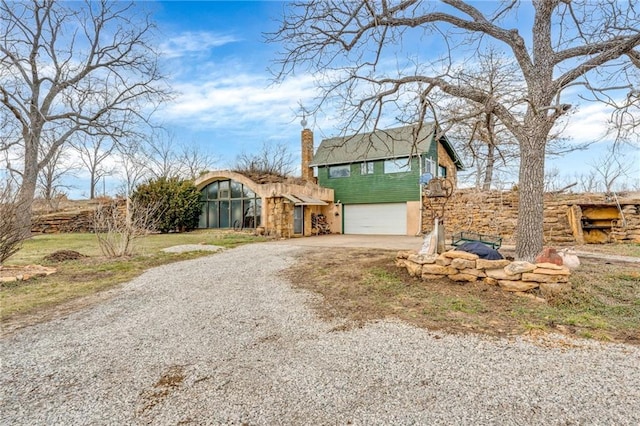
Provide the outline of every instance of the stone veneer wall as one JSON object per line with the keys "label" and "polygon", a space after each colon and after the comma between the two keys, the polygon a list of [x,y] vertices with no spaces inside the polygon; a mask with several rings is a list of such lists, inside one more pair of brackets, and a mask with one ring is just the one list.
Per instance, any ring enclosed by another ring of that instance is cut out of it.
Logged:
{"label": "stone veneer wall", "polygon": [[[459,189],[455,191],[445,207],[444,219],[446,234],[448,241],[453,233],[461,231],[470,231],[486,234],[502,236],[504,242],[513,244],[517,221],[518,199],[518,191],[480,191],[473,189]],[[547,193],[544,197],[544,244],[576,244],[581,242],[576,239],[569,220],[569,211],[574,206],[612,206],[617,209],[616,201],[608,199],[605,194],[580,193],[576,194],[559,194]],[[626,220],[626,227],[613,227],[609,235],[610,242],[640,242],[640,193],[626,195],[619,195],[618,199]],[[433,225],[428,203],[425,201],[423,212],[423,232],[430,232]]]}
{"label": "stone veneer wall", "polygon": [[470,282],[481,281],[488,285],[497,285],[505,291],[516,292],[527,292],[532,290],[539,289],[542,296],[548,298],[570,291],[572,286],[569,281],[570,271],[567,267],[549,263],[512,262],[506,259],[498,260],[485,260],[472,253],[452,250],[439,255],[422,255],[409,251],[398,252],[396,259],[397,266],[406,268],[409,274],[425,281],[447,279],[458,282]]}

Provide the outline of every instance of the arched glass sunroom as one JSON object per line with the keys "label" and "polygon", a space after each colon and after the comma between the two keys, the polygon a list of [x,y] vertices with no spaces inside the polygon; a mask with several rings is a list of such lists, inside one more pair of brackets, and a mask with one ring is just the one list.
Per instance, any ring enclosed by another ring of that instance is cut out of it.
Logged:
{"label": "arched glass sunroom", "polygon": [[200,216],[199,228],[254,228],[261,225],[261,216],[262,200],[248,186],[234,180],[227,179],[215,181],[202,188],[201,195],[202,212]]}

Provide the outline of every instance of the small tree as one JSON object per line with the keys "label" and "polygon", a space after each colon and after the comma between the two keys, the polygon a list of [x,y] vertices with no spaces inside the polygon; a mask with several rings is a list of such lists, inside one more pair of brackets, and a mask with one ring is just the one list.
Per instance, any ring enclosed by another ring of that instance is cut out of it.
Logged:
{"label": "small tree", "polygon": [[0,264],[15,253],[21,248],[22,241],[26,238],[27,234],[24,228],[21,227],[17,217],[19,210],[16,192],[8,179],[5,183],[0,183]]}
{"label": "small tree", "polygon": [[144,206],[137,202],[129,200],[124,201],[120,200],[113,200],[107,203],[99,205],[94,214],[94,231],[103,254],[108,257],[116,257],[131,256],[134,251],[134,240],[146,235],[154,229],[155,216],[157,205],[148,204]]}
{"label": "small tree", "polygon": [[173,232],[181,232],[193,229],[197,227],[201,210],[200,201],[200,193],[191,181],[182,180],[176,177],[169,178],[161,177],[138,186],[131,197],[131,201],[142,206],[157,206],[154,216],[157,229],[162,233]]}

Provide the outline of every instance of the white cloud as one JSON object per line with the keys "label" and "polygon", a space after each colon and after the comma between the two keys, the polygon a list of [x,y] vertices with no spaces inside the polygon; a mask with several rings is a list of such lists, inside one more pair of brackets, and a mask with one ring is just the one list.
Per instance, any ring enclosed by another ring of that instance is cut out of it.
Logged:
{"label": "white cloud", "polygon": [[168,59],[207,52],[213,48],[242,40],[231,35],[226,35],[199,31],[201,32],[185,32],[171,38],[160,44],[160,50],[162,55]]}

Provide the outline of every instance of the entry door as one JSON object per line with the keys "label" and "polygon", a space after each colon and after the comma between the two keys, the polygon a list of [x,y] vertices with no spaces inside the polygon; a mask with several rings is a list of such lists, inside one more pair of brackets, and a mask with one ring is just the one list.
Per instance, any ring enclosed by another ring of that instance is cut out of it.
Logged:
{"label": "entry door", "polygon": [[294,234],[303,234],[304,222],[303,206],[301,205],[299,206],[294,206]]}

